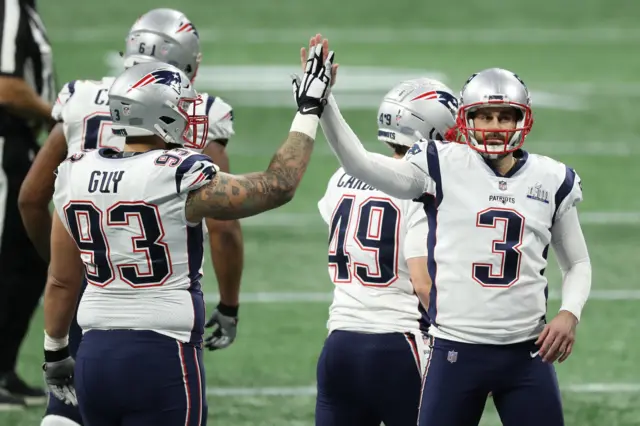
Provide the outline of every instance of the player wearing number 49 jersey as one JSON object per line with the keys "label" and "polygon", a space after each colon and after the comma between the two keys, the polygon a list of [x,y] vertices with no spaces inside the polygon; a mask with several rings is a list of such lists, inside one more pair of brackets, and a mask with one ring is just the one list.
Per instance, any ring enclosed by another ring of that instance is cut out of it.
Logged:
{"label": "player wearing number 49 jersey", "polygon": [[[176,67],[155,62],[133,65],[115,80],[109,91],[109,104],[114,130],[127,135],[123,152],[105,148],[73,154],[58,167],[55,185],[51,260],[44,302],[45,330],[45,379],[52,394],[68,404],[78,403],[84,423],[97,426],[205,425],[207,420],[206,385],[201,355],[204,327],[204,302],[201,286],[203,255],[203,217],[226,220],[252,216],[277,207],[291,200],[309,161],[322,107],[320,99],[307,96],[309,85],[321,93],[324,83],[312,84],[314,80],[330,82],[327,66],[318,66],[322,51],[313,54],[314,73],[306,79],[310,84],[299,89],[300,107],[286,140],[276,152],[266,171],[235,176],[220,171],[209,157],[182,148],[187,144],[197,144],[207,137],[197,132],[207,124],[207,116],[194,114],[196,104],[202,102],[186,75]],[[74,364],[68,349],[68,331],[83,276],[89,283],[78,308],[78,322],[85,333]],[[157,78],[147,85],[135,85],[152,77]],[[313,109],[314,115],[303,115]]]}
{"label": "player wearing number 49 jersey", "polygon": [[[382,158],[367,152],[343,120],[334,102],[330,102],[323,116],[323,129],[346,172],[388,194],[401,199],[421,199],[429,221],[428,248],[429,271],[432,281],[429,307],[431,350],[425,374],[418,425],[466,426],[478,424],[490,391],[504,426],[546,425],[559,426],[564,424],[559,390],[553,364],[559,357],[561,362],[571,354],[577,324],[591,286],[591,265],[575,206],[583,199],[580,179],[574,170],[545,156],[530,154],[520,149],[534,122],[528,90],[520,78],[508,70],[489,69],[473,75],[462,88],[457,126],[468,146],[431,140],[418,142],[407,152],[406,161]],[[546,324],[547,280],[544,275],[549,246],[553,247],[563,275],[562,302],[560,312]]]}
{"label": "player wearing number 49 jersey", "polygon": [[[318,204],[321,215],[329,227],[329,274],[335,286],[328,324],[329,333],[318,361],[317,373],[318,393],[316,409],[316,426],[363,426],[384,424],[388,426],[415,425],[417,420],[422,373],[428,353],[425,336],[428,328],[428,320],[421,299],[428,304],[430,282],[427,272],[427,219],[420,203],[394,198],[350,175],[340,168],[329,181],[325,195]],[[457,100],[448,87],[438,81],[422,78],[404,82],[393,88],[385,97],[378,111],[378,139],[394,150],[393,158],[401,158],[422,134],[441,138],[454,126]]]}

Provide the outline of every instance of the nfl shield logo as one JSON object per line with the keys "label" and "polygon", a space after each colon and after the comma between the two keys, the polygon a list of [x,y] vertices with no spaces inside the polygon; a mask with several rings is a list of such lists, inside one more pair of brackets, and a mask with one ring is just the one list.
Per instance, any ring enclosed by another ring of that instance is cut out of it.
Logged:
{"label": "nfl shield logo", "polygon": [[452,351],[448,351],[447,357],[447,361],[453,364],[454,363],[458,360],[457,359],[458,354],[456,351],[450,350]]}
{"label": "nfl shield logo", "polygon": [[500,180],[502,181],[499,181],[499,188],[501,191],[505,191],[507,188],[507,183],[508,182]]}

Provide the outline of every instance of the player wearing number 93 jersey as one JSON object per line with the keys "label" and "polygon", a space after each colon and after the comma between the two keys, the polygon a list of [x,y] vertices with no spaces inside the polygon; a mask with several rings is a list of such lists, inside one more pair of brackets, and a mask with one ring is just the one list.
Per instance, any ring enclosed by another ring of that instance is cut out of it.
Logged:
{"label": "player wearing number 93 jersey", "polygon": [[[144,426],[163,424],[206,425],[207,414],[202,351],[204,320],[204,301],[200,285],[203,259],[202,218],[207,217],[226,220],[252,216],[290,202],[309,162],[322,105],[319,99],[307,96],[307,88],[300,88],[301,110],[295,117],[288,136],[265,171],[236,176],[220,171],[209,157],[182,148],[185,144],[197,144],[207,137],[197,132],[207,122],[207,116],[194,114],[196,104],[202,101],[181,69],[169,65],[153,62],[134,65],[116,79],[108,92],[114,131],[127,136],[123,152],[107,148],[73,154],[58,167],[55,185],[51,259],[44,301],[45,331],[45,378],[50,391],[59,399],[71,404],[77,403],[86,424],[109,426],[128,424]],[[78,321],[84,332],[75,362],[70,356],[67,335],[83,275],[89,283],[78,308]],[[303,114],[311,104],[318,107],[313,117]],[[322,82],[327,85],[331,75],[322,70]],[[320,71],[307,77],[311,84]],[[135,84],[155,76],[149,84]]]}
{"label": "player wearing number 93 jersey", "polygon": [[[425,365],[427,346],[423,334],[428,330],[428,319],[419,298],[428,303],[429,281],[426,270],[428,220],[420,203],[393,198],[340,169],[329,180],[326,192],[318,204],[321,215],[329,227],[328,274],[335,285],[328,323],[329,333],[318,361],[317,373],[318,393],[316,411],[316,426],[378,425],[382,422],[388,426],[415,425],[418,415],[422,371]],[[402,158],[406,152],[423,134],[441,138],[454,126],[457,100],[448,87],[438,81],[422,78],[403,82],[392,89],[385,97],[378,111],[378,139],[394,149],[393,158]]]}
{"label": "player wearing number 93 jersey", "polygon": [[[335,102],[328,104],[322,123],[327,138],[347,173],[394,197],[422,200],[429,221],[428,248],[429,273],[432,280],[429,307],[431,349],[425,374],[418,425],[466,426],[478,424],[490,391],[504,426],[563,425],[561,401],[553,363],[559,357],[562,362],[571,352],[576,326],[591,286],[591,267],[576,208],[582,197],[580,178],[574,170],[548,157],[528,153],[521,148],[533,122],[529,91],[520,78],[510,71],[493,68],[474,74],[462,88],[457,126],[467,145],[429,140],[420,141],[410,149],[404,161],[378,157],[366,151],[339,114]],[[554,248],[563,275],[561,311],[546,325],[547,280],[544,275],[549,245]]]}
{"label": "player wearing number 93 jersey", "polygon": [[[50,223],[48,209],[53,191],[53,170],[64,158],[80,151],[110,147],[120,150],[124,147],[125,136],[112,133],[112,123],[108,103],[108,91],[116,77],[105,77],[101,80],[76,80],[66,83],[58,95],[52,114],[58,124],[43,147],[21,189],[20,208],[27,231],[44,259],[49,261],[49,229],[41,223]],[[137,20],[128,33],[124,55],[125,69],[136,63],[159,61],[173,64],[184,71],[191,80],[195,79],[201,59],[198,33],[193,25],[183,13],[170,9],[155,9],[146,13]],[[211,316],[210,326],[217,326],[217,320],[225,320],[229,327],[216,330],[206,342],[208,349],[224,348],[233,342],[243,258],[242,235],[238,220],[220,221],[206,218],[204,230],[208,228],[212,259],[218,279],[222,305]],[[202,102],[195,106],[197,114],[208,116],[208,127],[200,123],[199,133],[206,135],[205,139],[196,145],[189,142],[184,147],[210,156],[222,171],[229,171],[226,146],[233,133],[233,110],[221,98],[202,93]],[[51,397],[41,426],[56,426],[65,419],[82,424],[78,410]],[[81,339],[81,331],[74,320],[71,330],[71,351],[74,356]],[[137,82],[140,86],[160,77],[149,77],[149,81]]]}

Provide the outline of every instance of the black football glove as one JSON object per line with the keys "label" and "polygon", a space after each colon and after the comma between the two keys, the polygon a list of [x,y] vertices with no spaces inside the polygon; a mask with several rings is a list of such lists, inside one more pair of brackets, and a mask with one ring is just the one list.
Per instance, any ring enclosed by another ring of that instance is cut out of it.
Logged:
{"label": "black football glove", "polygon": [[304,73],[301,78],[297,75],[292,75],[292,82],[294,97],[298,107],[298,111],[302,114],[312,114],[320,117],[326,104],[326,97],[328,96],[331,85],[331,70],[335,56],[333,51],[329,52],[327,59],[322,65],[323,51],[322,44],[319,44],[309,50],[309,54]]}

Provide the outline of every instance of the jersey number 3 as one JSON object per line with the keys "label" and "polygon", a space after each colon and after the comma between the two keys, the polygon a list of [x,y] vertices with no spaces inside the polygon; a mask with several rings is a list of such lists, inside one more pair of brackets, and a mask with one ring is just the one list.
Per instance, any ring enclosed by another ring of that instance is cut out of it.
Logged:
{"label": "jersey number 3", "polygon": [[493,264],[478,262],[472,264],[472,275],[475,281],[485,287],[497,287],[504,288],[509,287],[519,280],[521,257],[521,253],[519,249],[522,243],[525,219],[522,215],[514,210],[497,208],[490,208],[477,213],[476,226],[480,228],[497,228],[501,226],[503,230],[503,237],[492,242],[492,252],[501,258],[500,266],[496,272]]}
{"label": "jersey number 3", "polygon": [[131,253],[146,260],[146,265],[141,265],[133,261],[133,255],[131,263],[113,264],[110,254],[109,242],[104,231],[103,212],[92,203],[87,201],[70,202],[64,209],[69,228],[78,247],[85,265],[87,281],[95,286],[104,287],[116,279],[116,270],[123,281],[135,288],[153,287],[162,285],[172,274],[171,260],[168,247],[163,241],[164,233],[157,206],[141,202],[120,202],[110,207],[106,213],[106,227],[120,228],[129,235],[133,232],[138,234],[131,237]]}
{"label": "jersey number 3", "polygon": [[[355,196],[344,195],[340,200],[335,210],[331,221],[328,262],[330,267],[334,269],[333,283],[351,283],[352,275],[364,286],[387,287],[398,279],[398,242],[400,218],[400,211],[389,199],[373,197],[366,200],[354,209]],[[353,262],[346,246],[346,241],[354,241],[360,251],[372,253],[375,260],[369,264]],[[353,230],[350,224],[354,219]]]}

